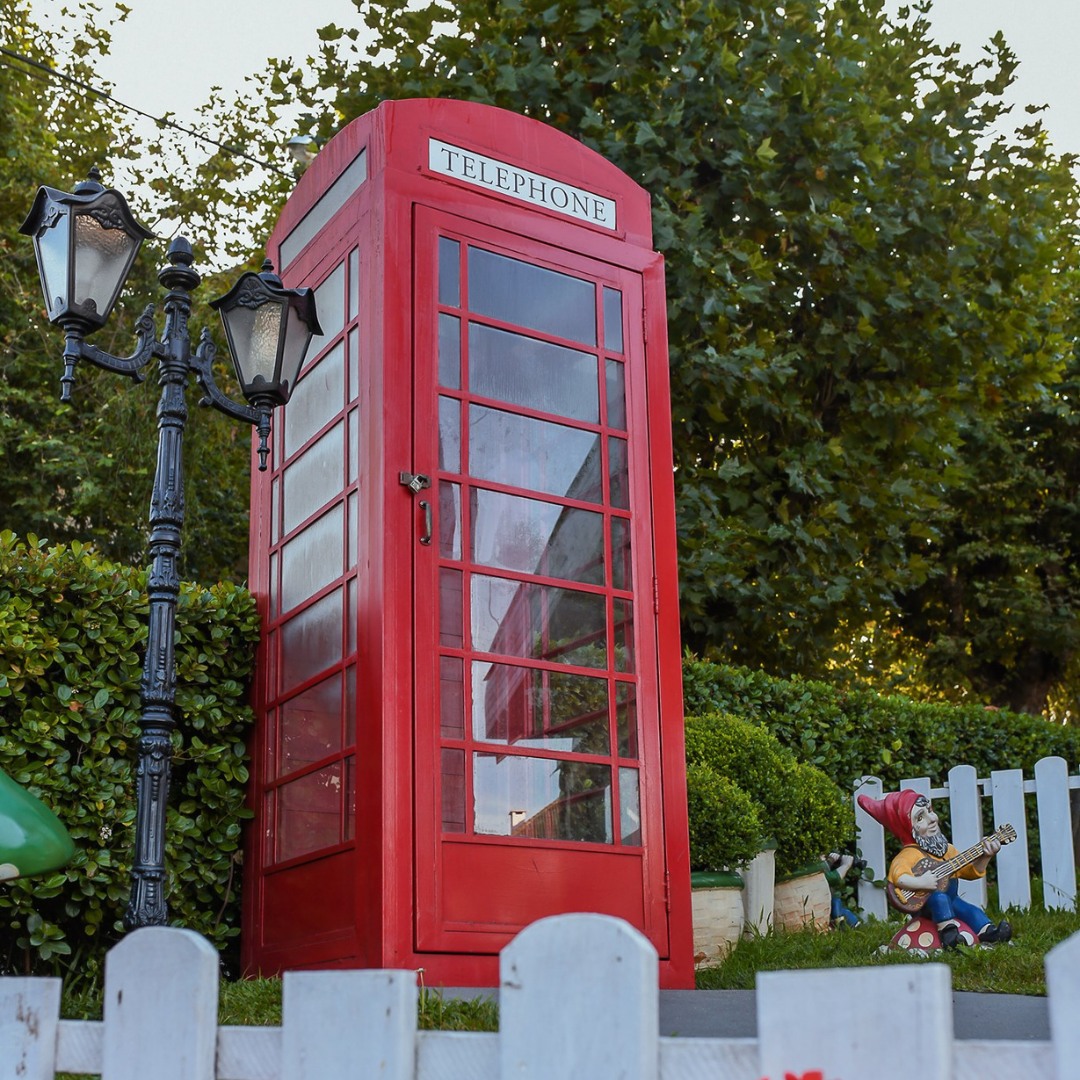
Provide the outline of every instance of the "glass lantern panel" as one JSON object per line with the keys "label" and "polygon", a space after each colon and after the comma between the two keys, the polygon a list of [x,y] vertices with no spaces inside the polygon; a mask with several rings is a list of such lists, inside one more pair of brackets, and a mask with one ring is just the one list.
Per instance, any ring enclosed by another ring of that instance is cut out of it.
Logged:
{"label": "glass lantern panel", "polygon": [[57,220],[54,226],[45,230],[35,241],[44,297],[47,311],[51,313],[58,301],[63,305],[68,301],[68,283],[67,278],[70,217],[66,215]]}
{"label": "glass lantern panel", "polygon": [[122,286],[126,272],[140,241],[121,228],[106,228],[95,218],[88,213],[74,213],[75,226],[73,299],[76,305],[96,311],[102,319],[107,315]]}
{"label": "glass lantern panel", "polygon": [[304,360],[312,338],[311,330],[301,317],[296,309],[289,307],[288,312],[288,321],[286,329],[285,342],[281,357],[280,381],[290,390],[295,386],[299,371]]}

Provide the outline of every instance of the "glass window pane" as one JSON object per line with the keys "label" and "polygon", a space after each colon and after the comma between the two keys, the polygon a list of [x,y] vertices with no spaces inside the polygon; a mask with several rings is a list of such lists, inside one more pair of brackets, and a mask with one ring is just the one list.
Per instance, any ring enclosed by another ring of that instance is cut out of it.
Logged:
{"label": "glass window pane", "polygon": [[439,469],[450,472],[460,472],[461,424],[460,420],[461,406],[457,399],[446,397],[439,397]]}
{"label": "glass window pane", "polygon": [[357,580],[354,576],[347,581],[346,626],[345,655],[350,656],[356,651],[357,643],[357,595],[358,589]]}
{"label": "glass window pane", "polygon": [[441,750],[442,830],[449,833],[463,833],[466,829],[466,796],[465,751],[461,749],[445,749]]}
{"label": "glass window pane", "polygon": [[343,573],[343,551],[342,546],[344,514],[344,504],[340,503],[314,522],[282,547],[282,611],[287,611],[308,598]]}
{"label": "glass window pane", "polygon": [[474,404],[469,410],[470,472],[473,477],[584,501],[601,502],[599,451],[599,437],[593,433]]}
{"label": "glass window pane", "polygon": [[439,303],[448,306],[460,306],[460,244],[456,241],[440,237],[438,248]]}
{"label": "glass window pane", "polygon": [[298,695],[282,705],[280,711],[278,776],[314,762],[341,749],[342,680],[340,675],[335,675]]}
{"label": "glass window pane", "polygon": [[284,533],[290,532],[322,506],[340,494],[344,486],[344,425],[339,423],[311,446],[284,470]]}
{"label": "glass window pane", "polygon": [[607,668],[605,603],[602,595],[473,574],[471,591],[473,648],[479,651],[586,667]]}
{"label": "glass window pane", "polygon": [[271,506],[270,529],[270,542],[275,544],[280,537],[279,520],[280,479],[276,476],[271,483]]}
{"label": "glass window pane", "polygon": [[618,290],[604,286],[603,291],[604,343],[607,350],[618,353],[623,352],[622,293]]}
{"label": "glass window pane", "polygon": [[463,739],[465,728],[463,659],[456,657],[440,657],[440,700],[439,704],[441,737],[449,739]]}
{"label": "glass window pane", "polygon": [[471,557],[474,562],[501,569],[602,585],[604,581],[602,514],[483,489],[471,489]]}
{"label": "glass window pane", "polygon": [[613,517],[611,521],[612,547],[612,586],[617,589],[628,590],[632,589],[631,538],[630,523],[628,519]]}
{"label": "glass window pane", "polygon": [[359,307],[360,280],[359,265],[359,250],[355,248],[349,253],[349,321],[355,319],[358,313]]}
{"label": "glass window pane", "polygon": [[474,760],[475,831],[480,834],[612,844],[610,767],[577,761],[476,753]]}
{"label": "glass window pane", "polygon": [[439,487],[438,522],[440,555],[444,558],[457,560],[461,559],[461,534],[460,485],[440,480]]}
{"label": "glass window pane", "polygon": [[440,636],[440,645],[451,648],[463,648],[463,573],[459,570],[441,568],[440,574],[439,618]]}
{"label": "glass window pane", "polygon": [[638,743],[636,705],[636,687],[632,684],[619,682],[617,690],[616,720],[619,757],[627,758],[638,758]]}
{"label": "glass window pane", "polygon": [[613,360],[606,360],[606,367],[607,425],[613,428],[626,431],[625,380],[625,369],[622,362]]}
{"label": "glass window pane", "polygon": [[355,757],[349,757],[345,759],[346,774],[344,840],[351,840],[355,839],[356,797],[356,766]]}
{"label": "glass window pane", "polygon": [[591,423],[599,422],[596,355],[540,341],[521,335],[471,322],[469,328],[469,388],[474,394],[497,399],[538,411],[548,412]]}
{"label": "glass window pane", "polygon": [[634,646],[633,605],[630,601],[615,599],[614,606],[615,671],[632,673],[635,669]]}
{"label": "glass window pane", "polygon": [[451,389],[461,389],[460,366],[460,318],[440,313],[438,323],[439,340],[438,352],[439,385]]}
{"label": "glass window pane", "polygon": [[308,357],[314,357],[345,327],[345,264],[341,262],[315,290],[315,297],[319,324],[323,331],[322,336],[313,336],[309,348]]}
{"label": "glass window pane", "polygon": [[344,405],[344,343],[340,343],[299,380],[287,406],[282,410],[284,415],[284,452],[289,456],[341,411]]}
{"label": "glass window pane", "polygon": [[338,844],[341,838],[342,762],[335,762],[330,766],[283,785],[277,791],[277,813],[278,860],[282,861]]}
{"label": "glass window pane", "polygon": [[629,489],[627,465],[627,443],[625,439],[609,437],[609,449],[610,499],[611,505],[622,509],[629,509]]}
{"label": "glass window pane", "polygon": [[468,247],[469,308],[474,312],[499,320],[593,346],[597,345],[595,286],[592,282],[474,247]]}
{"label": "glass window pane", "polygon": [[473,737],[478,740],[566,752],[610,755],[608,715],[608,681],[602,678],[499,664],[475,662],[472,666]]}
{"label": "glass window pane", "polygon": [[642,845],[640,809],[639,774],[637,769],[627,768],[619,768],[620,821],[620,842],[625,845],[638,846]]}
{"label": "glass window pane", "polygon": [[281,689],[286,690],[304,681],[340,660],[342,644],[342,591],[339,588],[283,624],[281,628]]}
{"label": "glass window pane", "polygon": [[344,745],[348,747],[355,745],[356,739],[356,665],[346,668],[345,728]]}
{"label": "glass window pane", "polygon": [[355,328],[350,331],[348,338],[349,362],[349,385],[348,398],[350,402],[357,400],[360,394],[359,385],[359,331]]}

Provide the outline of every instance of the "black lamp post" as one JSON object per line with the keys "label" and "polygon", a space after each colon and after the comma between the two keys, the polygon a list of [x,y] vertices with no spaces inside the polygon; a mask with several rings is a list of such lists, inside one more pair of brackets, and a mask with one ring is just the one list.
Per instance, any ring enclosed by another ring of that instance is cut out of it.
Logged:
{"label": "black lamp post", "polygon": [[231,401],[216,385],[212,371],[215,349],[205,328],[193,353],[188,326],[192,292],[201,281],[188,241],[178,237],[169,246],[166,265],[157,275],[165,290],[165,329],[158,341],[151,304],[136,323],[137,345],[133,355],[121,359],[85,343],[84,336],[105,324],[143,241],[153,235],[135,220],[122,195],[102,186],[96,169],[69,194],[42,186],[20,232],[33,237],[48,318],[66,331],[61,399],[69,402],[78,360],[142,381],[142,371],[155,357],[159,361],[158,452],[149,519],[149,630],[141,687],[141,709],[136,788],[136,827],[131,898],[123,920],[128,929],[166,923],[164,842],[171,759],[171,734],[176,725],[174,635],[184,503],[182,452],[188,374],[194,374],[204,394],[201,403],[255,426],[259,436],[260,470],[265,470],[273,406],[287,403],[312,336],[321,333],[311,289],[285,290],[267,262],[261,274],[245,273],[228,294],[210,304],[221,313],[238,377],[250,406]]}

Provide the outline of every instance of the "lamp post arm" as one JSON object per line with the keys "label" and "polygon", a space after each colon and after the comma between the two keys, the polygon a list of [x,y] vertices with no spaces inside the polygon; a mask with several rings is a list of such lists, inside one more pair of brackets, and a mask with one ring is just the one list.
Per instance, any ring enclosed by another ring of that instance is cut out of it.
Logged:
{"label": "lamp post arm", "polygon": [[128,357],[116,357],[96,346],[87,344],[84,339],[85,326],[72,323],[65,325],[64,373],[61,379],[61,401],[67,402],[71,401],[71,390],[75,381],[74,374],[77,361],[84,360],[102,369],[132,378],[136,382],[141,382],[145,377],[142,371],[154,357],[162,354],[163,347],[156,339],[156,330],[153,318],[156,307],[151,304],[145,308],[135,325],[137,343],[135,351]]}
{"label": "lamp post arm", "polygon": [[260,460],[259,471],[265,471],[269,448],[268,441],[270,433],[272,408],[264,403],[258,403],[254,406],[243,405],[234,401],[224,394],[217,385],[212,370],[216,350],[207,328],[203,328],[199,345],[189,362],[204,396],[200,400],[199,405],[213,407],[231,418],[254,425],[260,438],[258,450]]}

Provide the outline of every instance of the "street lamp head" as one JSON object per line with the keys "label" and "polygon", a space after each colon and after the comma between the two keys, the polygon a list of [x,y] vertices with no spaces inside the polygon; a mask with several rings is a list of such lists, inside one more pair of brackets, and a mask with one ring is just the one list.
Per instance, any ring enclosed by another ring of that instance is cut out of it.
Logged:
{"label": "street lamp head", "polygon": [[87,180],[77,185],[71,194],[45,186],[40,187],[31,210],[19,231],[33,238],[47,314],[51,323],[80,328],[84,333],[104,325],[113,308],[143,240],[154,235],[137,222],[120,192],[102,187],[98,170],[92,169]]}
{"label": "street lamp head", "polygon": [[261,273],[246,272],[227,294],[211,302],[210,306],[220,312],[237,374],[245,397],[256,404],[285,405],[289,399],[313,336],[321,334],[313,292],[310,288],[285,289],[270,262],[266,260]]}

